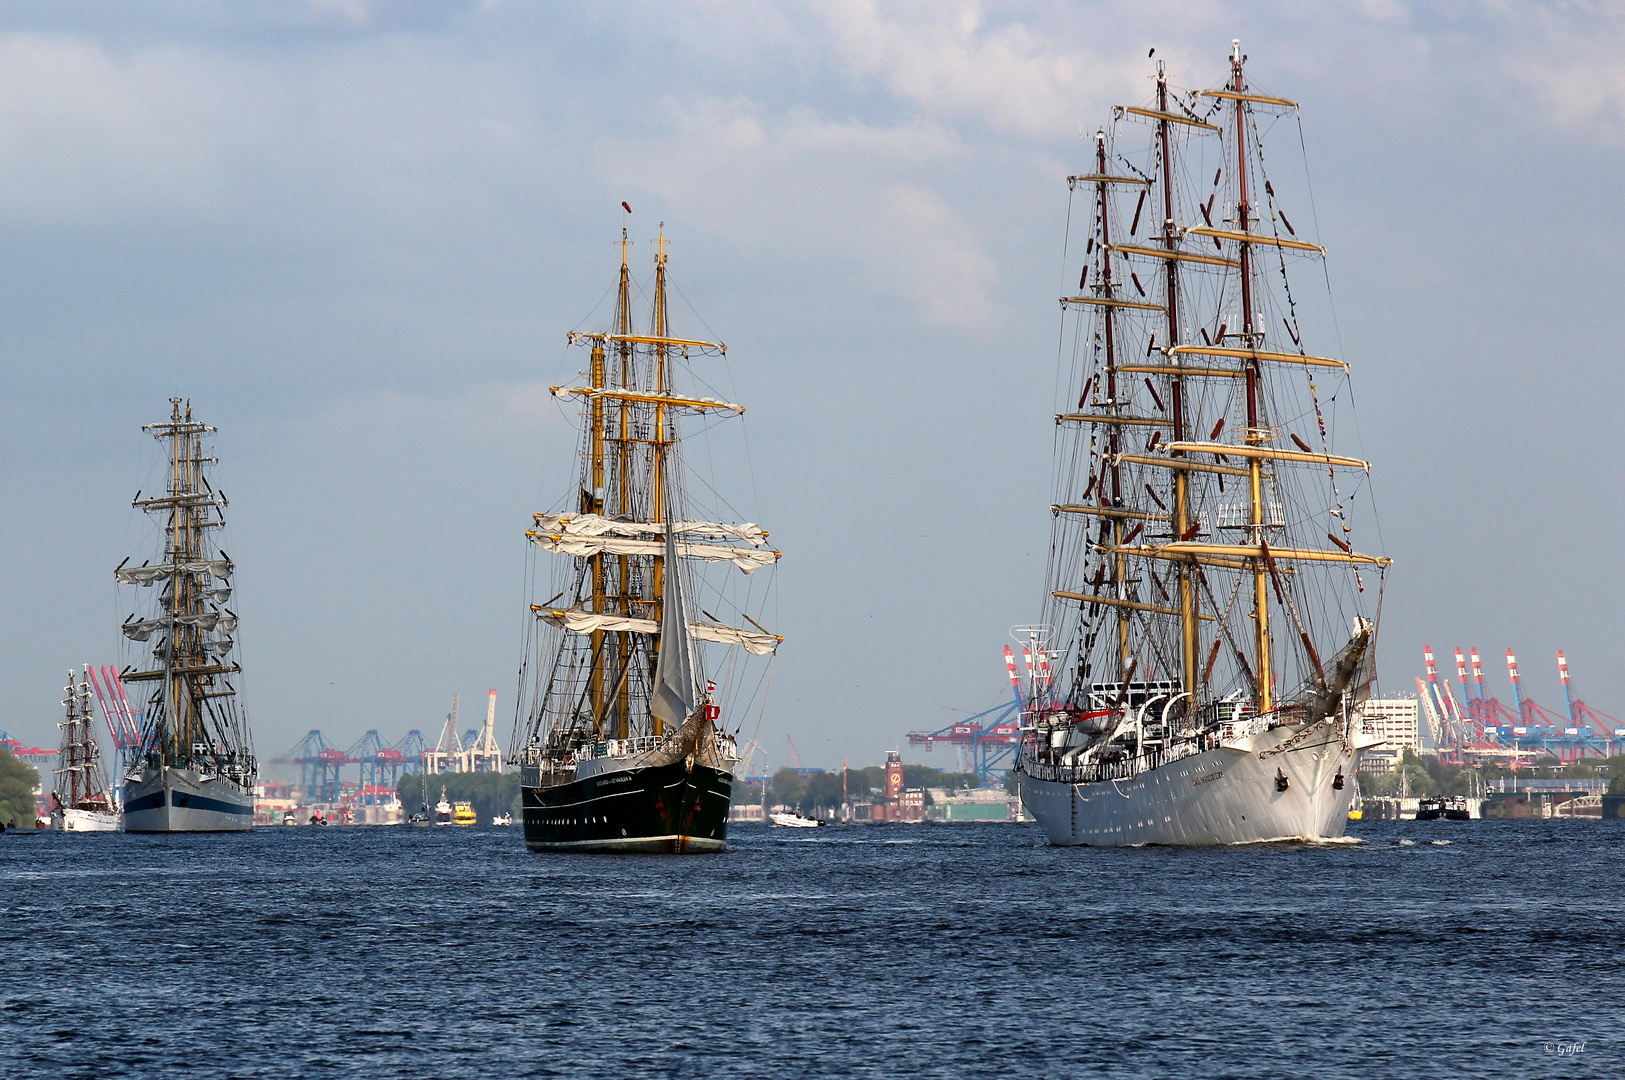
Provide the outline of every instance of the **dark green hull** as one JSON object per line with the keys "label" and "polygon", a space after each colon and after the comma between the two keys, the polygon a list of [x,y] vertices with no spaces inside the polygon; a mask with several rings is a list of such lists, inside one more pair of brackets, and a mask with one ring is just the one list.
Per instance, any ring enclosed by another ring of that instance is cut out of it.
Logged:
{"label": "dark green hull", "polygon": [[681,853],[725,850],[732,784],[732,774],[701,765],[688,769],[681,760],[672,764],[603,773],[564,784],[545,787],[521,787],[525,842],[530,851],[547,851]]}

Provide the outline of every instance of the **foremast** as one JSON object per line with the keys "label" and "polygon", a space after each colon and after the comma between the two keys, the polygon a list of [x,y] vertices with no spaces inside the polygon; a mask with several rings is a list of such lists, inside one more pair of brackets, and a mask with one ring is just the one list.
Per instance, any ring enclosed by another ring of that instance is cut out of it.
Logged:
{"label": "foremast", "polygon": [[[1159,63],[1152,107],[1119,107],[1115,117],[1152,122],[1152,150],[1143,168],[1115,150],[1117,133],[1097,132],[1093,174],[1068,178],[1072,186],[1089,185],[1093,222],[1077,296],[1062,298],[1063,307],[1082,312],[1094,331],[1077,342],[1095,358],[1083,364],[1077,410],[1056,416],[1062,427],[1088,432],[1089,473],[1074,487],[1069,474],[1058,475],[1056,560],[1052,564],[1052,596],[1072,613],[1077,699],[1094,679],[1098,614],[1105,608],[1116,625],[1108,662],[1123,692],[1136,677],[1147,683],[1153,670],[1178,670],[1177,686],[1159,693],[1175,715],[1190,718],[1217,695],[1212,676],[1227,644],[1231,671],[1219,684],[1243,689],[1253,712],[1269,713],[1280,705],[1270,595],[1297,632],[1298,672],[1311,687],[1329,683],[1305,610],[1309,575],[1339,562],[1352,578],[1354,602],[1331,613],[1360,627],[1358,566],[1386,567],[1387,559],[1354,551],[1338,471],[1367,468],[1365,461],[1331,455],[1314,373],[1347,375],[1342,362],[1305,354],[1288,284],[1282,321],[1292,345],[1270,347],[1260,315],[1258,247],[1282,257],[1298,253],[1324,254],[1318,246],[1301,241],[1273,200],[1264,219],[1253,209],[1250,166],[1260,161],[1252,107],[1295,110],[1294,103],[1249,92],[1237,44],[1223,88],[1175,96]],[[1220,162],[1205,202],[1190,168],[1183,177],[1175,166],[1199,138],[1219,142]],[[1329,550],[1294,538],[1314,528],[1314,494],[1293,474],[1304,465],[1326,478]],[[1284,397],[1290,406],[1275,414],[1315,420],[1320,447],[1271,426],[1271,402]],[[1231,173],[1234,218],[1215,224],[1213,210],[1223,173]],[[1162,213],[1153,244],[1133,243],[1149,201]],[[1153,293],[1130,268],[1142,259],[1161,271],[1161,288]],[[1099,521],[1098,535],[1079,544],[1065,538],[1075,520]],[[1126,190],[1136,199],[1128,228],[1122,230],[1115,193]],[[1244,510],[1224,488],[1227,476],[1247,483]],[[1286,389],[1272,368],[1307,376],[1307,385]],[[1246,543],[1218,543],[1221,528],[1245,533]],[[1248,602],[1244,621],[1234,600],[1243,581]],[[1127,448],[1129,437],[1144,432],[1140,453]],[[1159,579],[1158,566],[1172,569],[1175,582]],[[1194,274],[1195,291],[1187,295],[1185,274]],[[1283,434],[1299,449],[1279,447]],[[1233,436],[1220,442],[1228,419]]]}
{"label": "foremast", "polygon": [[156,639],[151,651],[152,666],[143,670],[124,669],[123,682],[154,682],[145,715],[140,765],[186,767],[224,776],[251,788],[258,774],[247,727],[230,677],[242,671],[233,655],[237,617],[226,604],[230,597],[233,566],[210,533],[225,526],[226,499],[212,488],[206,469],[218,460],[204,453],[204,438],[217,430],[193,419],[190,403],[174,397],[168,421],[142,426],[168,450],[167,490],[163,495],[142,499],[139,492],[131,505],[162,521],[165,539],[162,564],[118,567],[114,578],[122,584],[157,588],[155,617],[129,620],[122,627],[125,636],[138,643]]}

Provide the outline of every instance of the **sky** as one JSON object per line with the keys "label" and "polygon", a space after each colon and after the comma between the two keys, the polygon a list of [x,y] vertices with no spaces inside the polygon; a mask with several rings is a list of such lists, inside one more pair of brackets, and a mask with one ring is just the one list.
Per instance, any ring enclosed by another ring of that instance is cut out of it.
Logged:
{"label": "sky", "polygon": [[1390,571],[1378,657],[1384,691],[1413,691],[1423,643],[1480,647],[1495,694],[1508,700],[1503,650],[1516,648],[1530,694],[1560,709],[1553,650],[1566,650],[1580,697],[1625,716],[1625,630],[1621,630],[1620,337],[1615,318],[1625,236],[1625,13],[1604,3],[969,3],[715,3],[21,2],[0,7],[0,454],[9,578],[0,725],[26,743],[53,746],[67,668],[123,660],[113,566],[147,557],[152,533],[130,500],[150,477],[159,447],[140,431],[180,395],[219,430],[217,483],[228,493],[247,709],[260,756],[272,759],[314,727],[338,745],[437,729],[454,692],[512,714],[525,613],[525,527],[574,480],[572,416],[546,393],[583,364],[564,336],[594,315],[614,279],[624,199],[641,271],[663,220],[690,330],[709,329],[730,345],[723,381],[745,406],[750,455],[731,496],[780,546],[773,628],[785,636],[758,736],[773,766],[788,764],[787,734],[808,766],[878,763],[887,748],[947,768],[953,755],[908,748],[907,738],[1006,701],[1001,646],[1042,608],[1068,174],[1087,164],[1086,134],[1151,92],[1151,47],[1179,86],[1213,85],[1238,37],[1255,87],[1298,101],[1337,325],[1309,349],[1350,361]]}

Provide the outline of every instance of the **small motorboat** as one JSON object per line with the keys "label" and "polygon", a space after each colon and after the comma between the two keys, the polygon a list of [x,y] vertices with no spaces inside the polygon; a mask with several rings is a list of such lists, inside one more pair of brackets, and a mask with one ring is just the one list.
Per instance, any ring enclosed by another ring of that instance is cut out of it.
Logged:
{"label": "small motorboat", "polygon": [[805,816],[798,812],[793,811],[786,813],[777,812],[769,814],[769,821],[776,826],[796,828],[816,828],[826,824],[822,820]]}
{"label": "small motorboat", "polygon": [[1440,820],[1461,821],[1471,820],[1471,815],[1466,798],[1462,796],[1445,796],[1420,798],[1415,820],[1422,821]]}
{"label": "small motorboat", "polygon": [[512,826],[512,818],[511,814],[505,813],[493,817],[491,821],[491,825],[496,826]]}

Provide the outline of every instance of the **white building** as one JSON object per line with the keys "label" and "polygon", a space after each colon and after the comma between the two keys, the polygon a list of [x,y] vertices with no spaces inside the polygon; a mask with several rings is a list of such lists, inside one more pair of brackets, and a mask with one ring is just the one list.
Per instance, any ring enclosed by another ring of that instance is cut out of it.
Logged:
{"label": "white building", "polygon": [[1418,754],[1422,751],[1422,743],[1417,700],[1414,696],[1382,699],[1368,699],[1362,707],[1362,731],[1367,736],[1383,740],[1362,752],[1360,770],[1371,773],[1385,773],[1393,770],[1403,750],[1407,748]]}

